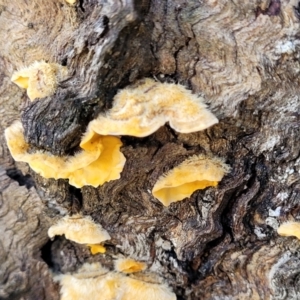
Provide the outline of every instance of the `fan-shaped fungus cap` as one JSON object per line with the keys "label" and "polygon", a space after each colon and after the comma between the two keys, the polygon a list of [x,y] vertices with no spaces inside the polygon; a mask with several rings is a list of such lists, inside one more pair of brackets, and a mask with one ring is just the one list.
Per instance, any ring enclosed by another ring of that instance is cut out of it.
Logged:
{"label": "fan-shaped fungus cap", "polygon": [[48,236],[52,239],[57,235],[65,235],[66,238],[77,243],[82,244],[99,244],[105,241],[110,239],[110,235],[108,233],[100,224],[96,224],[90,217],[84,217],[78,214],[71,216],[66,216],[61,219],[55,224],[50,227],[48,231]]}
{"label": "fan-shaped fungus cap", "polygon": [[55,280],[60,282],[61,287],[60,291],[61,295],[61,300],[80,300],[84,299],[95,300],[103,299],[108,300],[158,300],[176,300],[176,296],[166,285],[162,284],[151,283],[125,276],[125,275],[114,272],[110,272],[101,267],[101,265],[96,263],[92,264],[85,263],[77,273],[56,276]]}
{"label": "fan-shaped fungus cap", "polygon": [[130,258],[120,258],[116,260],[114,264],[115,266],[115,270],[120,272],[127,273],[133,273],[143,271],[147,268],[147,265],[145,263],[136,261]]}
{"label": "fan-shaped fungus cap", "polygon": [[60,290],[61,297],[60,300],[81,300],[85,299],[92,300],[97,300],[102,299],[109,300],[122,299],[117,297],[120,293],[120,280],[118,274],[110,272],[102,267],[99,263],[95,263],[91,264],[86,263],[79,269],[77,273],[61,275],[54,277],[55,281],[59,281],[61,287]]}
{"label": "fan-shaped fungus cap", "polygon": [[88,244],[88,245],[90,248],[91,254],[94,255],[100,253],[102,254],[106,252],[106,248],[102,245],[100,244]]}
{"label": "fan-shaped fungus cap", "polygon": [[278,234],[282,236],[294,236],[300,239],[300,222],[288,221],[290,222],[288,222],[281,224],[277,230]]}
{"label": "fan-shaped fungus cap", "polygon": [[167,300],[176,300],[176,295],[171,291],[169,287],[162,283],[162,284],[151,283],[129,277],[123,277],[122,287],[124,287],[124,294],[121,300],[138,300],[142,299],[149,300],[156,300],[160,299]]}
{"label": "fan-shaped fungus cap", "polygon": [[164,175],[160,177],[154,186],[152,192],[153,196],[155,197],[166,206],[169,206],[172,202],[176,202],[190,196],[195,191],[199,189],[203,189],[210,186],[216,186],[225,174],[229,172],[230,167],[224,163],[221,159],[202,155],[197,156],[193,156],[182,163]]}
{"label": "fan-shaped fungus cap", "polygon": [[121,140],[117,137],[111,136],[101,136],[96,133],[90,134],[84,136],[79,146],[87,152],[89,151],[93,152],[96,146],[100,143],[102,147],[101,153],[98,158],[87,166],[76,170],[71,173],[68,177],[71,184],[77,187],[81,187],[84,185],[90,185],[94,187],[97,187],[105,182],[121,178],[120,177],[120,173],[122,172],[126,159],[120,151],[122,144]]}
{"label": "fan-shaped fungus cap", "polygon": [[57,88],[59,82],[67,77],[68,73],[67,68],[58,64],[54,63],[47,63],[44,61],[37,61],[28,67],[22,69],[13,73],[11,80],[20,87],[27,89],[27,94],[31,101],[37,98],[42,98],[50,96],[54,93]]}
{"label": "fan-shaped fungus cap", "polygon": [[124,156],[119,150],[122,145],[120,138],[112,136],[101,136],[97,134],[89,135],[85,140],[85,142],[80,144],[82,151],[73,156],[55,156],[48,152],[43,152],[39,151],[35,153],[28,153],[29,147],[25,140],[23,128],[21,122],[17,121],[5,130],[5,135],[8,147],[13,158],[17,161],[27,162],[34,171],[46,178],[52,178],[56,179],[63,178],[68,178],[70,184],[79,188],[85,185],[90,185],[96,187],[108,181],[114,180],[119,178],[126,160]]}
{"label": "fan-shaped fungus cap", "polygon": [[96,119],[91,122],[88,127],[88,132],[93,131],[103,135],[129,135],[139,137],[143,137],[151,134],[168,121],[172,128],[179,132],[186,133],[198,131],[205,129],[218,122],[217,118],[207,109],[202,99],[193,94],[184,87],[180,85],[156,82],[151,79],[146,79],[134,87],[126,88],[122,90],[115,96],[113,108],[104,115],[102,114]]}
{"label": "fan-shaped fungus cap", "polygon": [[92,263],[85,263],[78,269],[76,273],[72,274],[75,275],[73,276],[80,279],[87,278],[95,277],[107,274],[108,272],[109,274],[109,270],[105,268],[99,262],[96,262]]}
{"label": "fan-shaped fungus cap", "polygon": [[75,4],[77,0],[67,0],[65,1],[71,5],[74,5]]}

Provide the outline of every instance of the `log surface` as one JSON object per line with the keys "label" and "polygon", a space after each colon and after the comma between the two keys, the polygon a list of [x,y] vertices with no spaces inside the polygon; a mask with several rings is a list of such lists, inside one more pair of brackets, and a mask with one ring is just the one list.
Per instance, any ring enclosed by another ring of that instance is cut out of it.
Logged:
{"label": "log surface", "polygon": [[[114,256],[121,253],[146,262],[150,270],[162,275],[180,299],[300,299],[299,270],[300,242],[292,237],[279,237],[276,230],[279,225],[288,220],[299,220],[300,169],[299,146],[299,121],[300,110],[299,87],[299,28],[300,6],[297,1],[280,0],[262,1],[229,1],[145,0],[141,1],[91,0],[79,1],[72,7],[62,0],[18,1],[0,0],[0,41],[7,41],[0,46],[0,124],[1,128],[0,145],[0,228],[2,239],[0,250],[1,271],[0,278],[0,299],[59,299],[59,287],[51,281],[51,271],[66,273],[77,269],[84,262],[100,261],[104,265],[112,269]],[[20,117],[25,128],[26,138],[33,149],[46,149],[55,154],[74,153],[89,121],[100,112],[109,108],[117,91],[143,77],[154,77],[161,81],[180,83],[202,95],[221,122],[202,132],[187,134],[176,133],[167,125],[145,138],[122,137],[122,150],[127,160],[120,179],[96,188],[87,186],[79,190],[69,186],[66,180],[45,179],[29,170],[26,165],[12,161],[4,141],[3,130]],[[193,154],[211,153],[225,159],[232,169],[217,187],[197,191],[189,198],[165,208],[151,194],[152,187],[161,175]],[[87,248],[60,237],[51,242],[47,238],[47,230],[62,214],[80,212],[91,216],[105,228],[111,236],[105,255],[91,256]],[[53,96],[29,102],[25,92],[9,81],[12,72],[37,60],[44,60],[66,65],[70,72],[69,78],[62,82]]]}

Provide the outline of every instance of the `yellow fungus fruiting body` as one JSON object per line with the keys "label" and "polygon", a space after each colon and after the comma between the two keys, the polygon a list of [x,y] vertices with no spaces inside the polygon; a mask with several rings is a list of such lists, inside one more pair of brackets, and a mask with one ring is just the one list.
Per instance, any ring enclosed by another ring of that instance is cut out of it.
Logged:
{"label": "yellow fungus fruiting body", "polygon": [[[119,138],[112,136],[100,136],[97,134],[94,135],[97,137],[96,144],[100,141],[103,146],[103,149],[98,159],[97,159],[83,168],[78,169],[72,173],[68,176],[70,184],[77,187],[81,187],[85,185],[90,185],[94,187],[97,187],[105,182],[106,182],[120,178],[120,174],[122,171],[126,160],[124,156],[120,151],[120,147],[122,146],[122,142]],[[86,142],[83,145],[81,142],[81,146],[87,149],[91,148],[90,143]]]}
{"label": "yellow fungus fruiting body", "polygon": [[96,224],[90,217],[84,217],[78,214],[71,216],[66,216],[61,219],[55,224],[50,227],[48,231],[48,235],[51,239],[58,235],[65,235],[66,238],[77,243],[82,244],[99,244],[105,241],[110,239],[110,235],[108,233],[100,224]]}
{"label": "yellow fungus fruiting body", "polygon": [[137,272],[144,271],[147,267],[146,263],[136,261],[130,258],[120,258],[116,260],[114,264],[115,264],[115,270],[121,272],[129,274],[129,273],[133,273]]}
{"label": "yellow fungus fruiting body", "polygon": [[107,300],[120,299],[117,296],[120,290],[120,286],[117,274],[109,271],[103,268],[99,263],[95,263],[91,264],[86,263],[79,269],[77,273],[73,274],[69,274],[56,276],[55,280],[60,282],[61,289],[60,290],[61,297],[60,300],[82,300],[86,299],[91,300],[96,300],[103,299]]}
{"label": "yellow fungus fruiting body", "polygon": [[230,168],[221,159],[202,155],[194,156],[188,159],[164,175],[160,177],[154,186],[152,192],[153,196],[157,198],[163,205],[168,206],[173,202],[176,202],[188,197],[195,191],[199,189],[203,189],[210,186],[217,186],[218,182],[222,179],[225,174],[229,172]]}
{"label": "yellow fungus fruiting body", "polygon": [[29,77],[28,77],[13,75],[11,80],[20,87],[26,89],[27,89],[29,84]]}
{"label": "yellow fungus fruiting body", "polygon": [[85,263],[80,267],[76,273],[74,273],[74,277],[79,278],[77,279],[82,279],[100,276],[108,273],[109,271],[109,270],[105,268],[99,262],[95,262],[93,263]]}
{"label": "yellow fungus fruiting body", "polygon": [[85,142],[80,144],[82,151],[73,156],[55,156],[48,152],[44,152],[38,151],[34,153],[28,153],[29,146],[26,142],[24,136],[24,131],[21,122],[17,121],[4,131],[8,147],[13,158],[17,161],[27,162],[33,170],[45,178],[52,178],[57,179],[62,178],[69,179],[69,183],[75,187],[80,188],[85,185],[89,185],[96,187],[106,182],[120,178],[120,174],[122,171],[126,160],[120,149],[122,142],[118,137],[112,136],[101,136],[96,133],[85,136]]}
{"label": "yellow fungus fruiting body", "polygon": [[156,300],[160,299],[167,300],[176,300],[176,296],[166,285],[146,282],[136,279],[128,277],[123,277],[122,287],[124,287],[124,293],[121,299],[124,300],[139,300],[143,299],[148,300]]}
{"label": "yellow fungus fruiting body", "polygon": [[98,300],[100,299],[107,300],[176,300],[176,296],[165,284],[151,283],[137,279],[128,277],[126,275],[109,271],[101,267],[99,263],[90,264],[86,263],[79,269],[77,273],[56,276],[56,281],[59,281],[61,287],[60,291],[61,295],[61,300],[81,300],[85,299],[92,300]]}
{"label": "yellow fungus fruiting body", "polygon": [[47,63],[44,61],[37,61],[28,67],[22,69],[13,73],[11,80],[16,84],[22,88],[27,89],[27,94],[31,101],[37,98],[42,98],[50,96],[54,93],[57,88],[59,82],[67,77],[68,73],[67,68],[56,63]]}
{"label": "yellow fungus fruiting body", "polygon": [[278,234],[282,236],[294,236],[298,239],[300,239],[300,222],[297,222],[291,221],[289,222],[288,222],[281,224],[277,230]]}
{"label": "yellow fungus fruiting body", "polygon": [[106,248],[103,245],[99,244],[88,244],[88,245],[90,248],[91,254],[94,255],[100,253],[100,254],[104,254],[106,252]]}
{"label": "yellow fungus fruiting body", "polygon": [[149,136],[168,121],[172,128],[179,132],[186,133],[199,131],[207,128],[218,122],[217,118],[208,110],[202,99],[198,97],[182,86],[174,84],[156,82],[151,79],[144,79],[141,83],[133,87],[129,87],[122,90],[114,97],[114,101],[112,109],[105,114],[100,115],[89,124],[87,132],[95,132],[102,135],[129,135],[139,137]]}
{"label": "yellow fungus fruiting body", "polygon": [[71,5],[74,5],[75,4],[77,0],[64,0]]}

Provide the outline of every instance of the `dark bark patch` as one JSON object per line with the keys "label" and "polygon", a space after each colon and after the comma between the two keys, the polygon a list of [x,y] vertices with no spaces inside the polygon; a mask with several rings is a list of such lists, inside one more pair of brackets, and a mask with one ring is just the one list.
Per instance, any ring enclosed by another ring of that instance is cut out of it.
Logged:
{"label": "dark bark patch", "polygon": [[29,174],[25,175],[23,175],[21,171],[15,168],[11,169],[7,169],[6,172],[7,176],[8,176],[12,179],[18,182],[20,186],[26,186],[27,189],[29,189],[34,186],[34,182],[32,178]]}
{"label": "dark bark patch", "polygon": [[260,14],[272,16],[278,16],[280,14],[281,10],[281,1],[279,0],[271,0],[268,8],[264,10],[263,10],[260,8],[257,9],[256,16],[259,16]]}

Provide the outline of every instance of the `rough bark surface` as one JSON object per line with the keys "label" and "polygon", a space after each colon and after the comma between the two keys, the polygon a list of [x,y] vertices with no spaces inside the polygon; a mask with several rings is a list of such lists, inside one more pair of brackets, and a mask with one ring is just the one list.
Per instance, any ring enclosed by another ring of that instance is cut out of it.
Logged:
{"label": "rough bark surface", "polygon": [[[299,220],[300,166],[298,135],[300,109],[299,88],[300,56],[299,30],[300,6],[298,1],[278,0],[261,1],[167,0],[122,1],[82,0],[71,6],[61,0],[27,2],[0,0],[0,41],[7,41],[0,46],[0,93],[1,97],[0,120],[1,131],[0,174],[0,230],[3,237],[0,250],[1,271],[0,276],[0,299],[59,299],[59,288],[51,280],[50,270],[64,273],[76,270],[83,262],[100,261],[107,267],[112,267],[114,256],[119,253],[147,262],[148,268],[164,277],[180,299],[300,299],[299,265],[300,242],[294,238],[280,238],[276,232],[278,225],[287,220]],[[100,112],[110,107],[112,99],[118,89],[147,76],[155,76],[158,80],[181,83],[202,95],[220,120],[218,124],[204,131],[190,134],[178,134],[166,125],[147,138],[122,137],[122,150],[127,160],[120,179],[96,188],[87,186],[79,190],[69,186],[66,180],[48,180],[30,172],[24,164],[15,164],[10,157],[3,138],[3,130],[21,116],[27,139],[33,148],[46,149],[55,154],[74,153],[88,122]],[[165,208],[150,193],[159,176],[193,154],[210,153],[224,158],[233,169],[217,187],[197,191],[189,198]],[[105,228],[111,236],[105,255],[91,256],[87,248],[68,241],[62,237],[47,242],[47,228],[63,214],[80,212],[91,216]],[[45,60],[66,65],[70,71],[70,77],[60,85],[55,95],[30,103],[24,92],[10,82],[9,78],[14,70],[30,64],[36,60]]]}
{"label": "rough bark surface", "polygon": [[47,234],[47,230],[51,223],[51,219],[47,215],[44,202],[37,193],[32,179],[29,174],[29,169],[25,164],[21,163],[16,164],[10,156],[3,135],[3,130],[13,121],[19,118],[19,107],[21,106],[22,94],[17,87],[11,85],[9,78],[4,77],[2,72],[1,77],[0,93],[1,97],[0,122],[1,133],[0,140],[0,232],[1,236],[0,247],[0,299],[22,299],[26,300],[37,299],[59,299],[58,288],[53,282],[50,269],[41,256],[41,250],[48,240]]}

